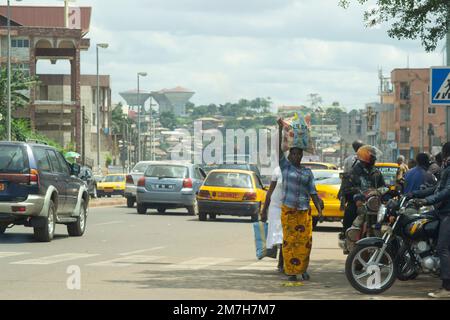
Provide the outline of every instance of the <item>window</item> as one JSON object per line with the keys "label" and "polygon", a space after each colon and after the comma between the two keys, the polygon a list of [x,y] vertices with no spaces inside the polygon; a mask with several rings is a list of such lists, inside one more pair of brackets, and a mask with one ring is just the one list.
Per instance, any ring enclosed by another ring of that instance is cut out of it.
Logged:
{"label": "window", "polygon": [[47,156],[46,150],[42,148],[34,148],[33,151],[37,164],[38,170],[44,172],[52,172],[49,160]]}
{"label": "window", "polygon": [[400,143],[409,143],[410,141],[410,129],[406,127],[401,127],[400,130]]}
{"label": "window", "polygon": [[409,105],[401,105],[400,108],[400,120],[403,121],[411,121],[411,106]]}
{"label": "window", "polygon": [[57,152],[55,152],[55,153],[57,157],[63,172],[63,174],[68,175],[70,175],[70,170],[68,164],[61,154]]}
{"label": "window", "polygon": [[63,167],[62,169],[61,165],[58,160],[56,154],[53,150],[48,150],[48,154],[50,161],[52,165],[53,171],[54,173],[63,174],[64,172]]}
{"label": "window", "polygon": [[0,173],[29,173],[28,157],[25,148],[20,146],[8,145],[0,145]]}
{"label": "window", "polygon": [[14,39],[12,40],[11,41],[11,47],[14,48],[29,48],[29,40],[27,39]]}
{"label": "window", "polygon": [[400,86],[400,99],[403,100],[409,100],[410,98],[410,87],[409,83],[401,83]]}
{"label": "window", "polygon": [[429,107],[428,110],[428,114],[436,114],[436,107]]}
{"label": "window", "polygon": [[204,184],[206,186],[216,186],[220,187],[239,188],[253,188],[252,181],[250,175],[241,173],[227,173],[217,172],[215,173],[211,173],[206,180]]}

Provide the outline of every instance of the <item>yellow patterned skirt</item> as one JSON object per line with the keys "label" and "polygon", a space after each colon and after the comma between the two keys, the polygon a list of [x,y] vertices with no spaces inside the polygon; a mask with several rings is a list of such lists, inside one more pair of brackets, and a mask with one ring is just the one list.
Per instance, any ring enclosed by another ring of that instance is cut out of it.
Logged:
{"label": "yellow patterned skirt", "polygon": [[313,226],[311,212],[309,211],[302,211],[290,208],[283,205],[281,218],[283,229],[283,245],[284,271],[287,276],[300,275],[307,271],[309,265],[312,246],[312,238]]}

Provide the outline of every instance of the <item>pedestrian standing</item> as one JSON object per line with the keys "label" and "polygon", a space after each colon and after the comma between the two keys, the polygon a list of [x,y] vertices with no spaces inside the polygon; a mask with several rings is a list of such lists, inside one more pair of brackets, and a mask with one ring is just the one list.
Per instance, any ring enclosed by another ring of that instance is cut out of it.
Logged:
{"label": "pedestrian standing", "polygon": [[319,220],[323,219],[321,206],[314,181],[314,177],[311,170],[301,165],[304,150],[296,147],[290,149],[288,159],[285,156],[282,149],[282,139],[283,123],[281,119],[278,121],[279,127],[279,147],[280,167],[282,175],[283,187],[283,195],[281,219],[283,230],[283,244],[282,248],[284,261],[284,271],[290,281],[298,281],[297,277],[301,275],[303,280],[309,280],[310,277],[307,271],[309,265],[313,239],[312,236],[313,226],[312,215],[310,209],[311,198],[319,214]]}
{"label": "pedestrian standing", "polygon": [[269,249],[277,246],[279,250],[278,271],[283,273],[284,269],[284,264],[282,251],[283,235],[283,230],[281,222],[281,209],[283,197],[282,179],[282,175],[280,167],[277,167],[274,171],[272,177],[271,184],[266,196],[266,200],[261,215],[261,220],[264,222],[268,221],[268,230],[266,246]]}
{"label": "pedestrian standing", "polygon": [[404,185],[404,177],[406,173],[410,170],[408,166],[405,163],[405,157],[402,155],[400,155],[397,159],[397,164],[399,165],[399,169],[397,171],[396,180],[397,184],[398,184],[403,187]]}

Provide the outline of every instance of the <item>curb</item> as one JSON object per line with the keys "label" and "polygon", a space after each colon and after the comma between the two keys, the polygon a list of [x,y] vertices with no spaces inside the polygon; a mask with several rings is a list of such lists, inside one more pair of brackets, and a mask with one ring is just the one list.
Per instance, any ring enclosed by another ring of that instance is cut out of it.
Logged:
{"label": "curb", "polygon": [[126,199],[124,198],[120,198],[122,199],[118,199],[108,200],[104,201],[96,199],[92,199],[89,203],[89,206],[90,208],[107,207],[115,206],[126,205]]}

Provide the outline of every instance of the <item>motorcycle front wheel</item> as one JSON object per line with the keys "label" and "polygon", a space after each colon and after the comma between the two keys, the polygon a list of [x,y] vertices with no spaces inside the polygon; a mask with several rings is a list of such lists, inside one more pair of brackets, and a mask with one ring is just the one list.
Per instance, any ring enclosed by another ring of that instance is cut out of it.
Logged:
{"label": "motorcycle front wheel", "polygon": [[371,245],[357,245],[347,257],[345,269],[346,276],[353,288],[364,294],[375,295],[383,293],[391,287],[396,280],[396,275],[394,265],[394,256],[389,249],[386,249],[380,258],[378,263],[376,263],[377,258],[381,253],[381,248]]}

